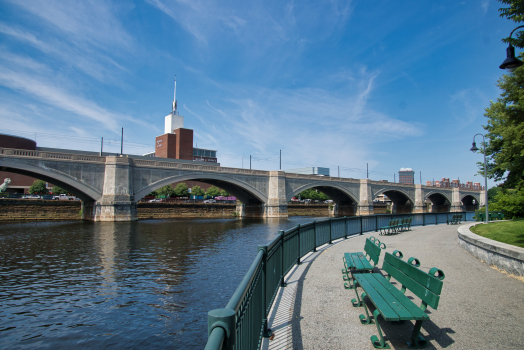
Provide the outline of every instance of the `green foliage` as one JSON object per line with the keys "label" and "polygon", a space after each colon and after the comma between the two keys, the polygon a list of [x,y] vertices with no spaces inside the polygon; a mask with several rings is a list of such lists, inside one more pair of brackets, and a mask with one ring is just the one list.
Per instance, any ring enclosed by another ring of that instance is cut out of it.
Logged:
{"label": "green foliage", "polygon": [[[489,106],[485,111],[485,115],[488,119],[488,124],[483,127],[488,131],[486,153],[488,166],[487,171],[489,177],[499,181],[505,180],[501,186],[506,189],[524,189],[524,91],[524,66],[521,66],[512,73],[504,75],[499,79],[498,84],[502,91],[501,95],[496,102],[491,101]],[[483,173],[483,163],[478,163]]]}
{"label": "green foliage", "polygon": [[511,219],[524,217],[524,191],[512,190],[503,190],[498,193],[495,198],[495,201],[492,205],[490,202],[489,209],[491,211],[503,211],[506,218],[510,218]]}
{"label": "green foliage", "polygon": [[220,195],[220,191],[217,187],[213,186],[212,186],[205,192],[206,196],[211,197],[215,197]]}
{"label": "green foliage", "polygon": [[30,186],[29,191],[30,194],[48,194],[49,192],[47,188],[46,187],[46,182],[42,180],[35,180],[33,184]]}
{"label": "green foliage", "polygon": [[227,191],[223,190],[220,190],[220,196],[227,197],[231,196],[230,195]]}
{"label": "green foliage", "polygon": [[308,199],[324,201],[329,199],[329,197],[323,193],[315,189],[311,188],[300,193],[299,195],[301,199]]}
{"label": "green foliage", "polygon": [[193,186],[191,191],[191,195],[198,196],[203,196],[205,195],[205,191],[199,186]]}
{"label": "green foliage", "polygon": [[184,183],[181,183],[177,184],[174,190],[176,196],[181,197],[188,197],[189,195],[189,193],[187,185]]}
{"label": "green foliage", "polygon": [[[499,9],[500,17],[504,17],[516,23],[524,22],[524,1],[520,0],[499,0],[502,4],[509,5],[508,7],[504,7]],[[511,43],[514,46],[520,48],[524,48],[524,31],[517,30],[512,36]],[[509,37],[502,39],[502,42],[509,43]]]}
{"label": "green foliage", "polygon": [[156,192],[158,196],[163,196],[166,198],[169,196],[173,196],[175,195],[175,191],[171,185],[167,185],[165,186],[160,188],[155,191]]}
{"label": "green foliage", "polygon": [[488,191],[488,201],[490,204],[496,202],[495,196],[502,190],[501,187],[496,186],[491,188]]}
{"label": "green foliage", "polygon": [[64,194],[68,194],[68,191],[58,186],[54,186],[52,189],[52,193],[56,195]]}
{"label": "green foliage", "polygon": [[156,191],[154,191],[150,193],[146,196],[152,196],[156,197],[159,196],[158,192]]}

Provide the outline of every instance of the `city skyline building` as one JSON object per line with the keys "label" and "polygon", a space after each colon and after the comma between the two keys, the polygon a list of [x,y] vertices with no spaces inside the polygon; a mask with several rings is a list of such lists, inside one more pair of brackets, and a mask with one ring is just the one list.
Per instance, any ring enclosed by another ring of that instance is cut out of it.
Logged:
{"label": "city skyline building", "polygon": [[399,177],[399,183],[408,184],[414,184],[414,173],[415,173],[412,168],[401,168],[399,172],[398,171]]}

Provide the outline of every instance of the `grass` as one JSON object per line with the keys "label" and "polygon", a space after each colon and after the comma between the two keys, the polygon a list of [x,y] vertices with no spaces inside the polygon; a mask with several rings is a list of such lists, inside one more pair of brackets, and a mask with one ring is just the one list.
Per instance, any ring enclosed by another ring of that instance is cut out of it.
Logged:
{"label": "grass", "polygon": [[478,225],[471,227],[470,231],[483,237],[504,243],[524,248],[524,219],[515,219],[517,220],[507,221]]}

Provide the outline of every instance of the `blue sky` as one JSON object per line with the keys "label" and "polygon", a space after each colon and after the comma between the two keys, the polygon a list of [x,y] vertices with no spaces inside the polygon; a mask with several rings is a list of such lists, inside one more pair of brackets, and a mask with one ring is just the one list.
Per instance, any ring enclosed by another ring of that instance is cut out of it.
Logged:
{"label": "blue sky", "polygon": [[506,45],[501,42],[517,25],[498,16],[498,1],[250,1],[164,0],[108,1],[0,1],[0,132],[36,138],[38,146],[99,151],[101,136],[105,141],[104,150],[118,152],[120,148],[120,131],[124,127],[124,153],[141,154],[154,150],[155,137],[164,133],[164,117],[170,112],[175,74],[177,78],[178,111],[185,117],[185,127],[193,129],[195,146],[218,150],[219,163],[225,166],[247,168],[252,155],[252,169],[278,170],[280,149],[282,153],[282,169],[312,166],[330,167],[332,175],[356,178],[365,178],[368,163],[370,179],[392,181],[401,167],[412,167],[416,173],[416,182],[438,179],[446,177],[483,183],[483,177],[475,175],[482,156],[469,151],[474,134],[483,132],[484,109],[501,94],[496,84],[504,72],[498,68],[505,58]]}

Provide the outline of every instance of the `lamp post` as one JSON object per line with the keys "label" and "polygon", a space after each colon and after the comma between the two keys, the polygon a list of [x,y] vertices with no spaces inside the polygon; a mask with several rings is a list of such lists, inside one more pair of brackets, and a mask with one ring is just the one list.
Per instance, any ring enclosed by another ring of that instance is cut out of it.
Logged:
{"label": "lamp post", "polygon": [[510,41],[509,45],[506,51],[507,51],[507,57],[504,61],[499,67],[501,69],[505,69],[511,72],[513,72],[515,69],[524,64],[524,63],[515,57],[515,50],[513,46],[511,44],[511,37],[514,31],[520,28],[524,28],[524,25],[516,28],[510,33],[510,38],[509,36]]}
{"label": "lamp post", "polygon": [[488,198],[487,177],[487,173],[486,152],[486,145],[484,135],[480,134],[475,134],[473,139],[472,148],[470,149],[472,152],[476,152],[480,149],[476,147],[475,138],[478,135],[482,136],[483,138],[483,142],[484,146],[483,150],[484,158],[484,168],[485,188],[485,206],[486,214],[485,223],[488,223],[489,219],[488,202]]}

